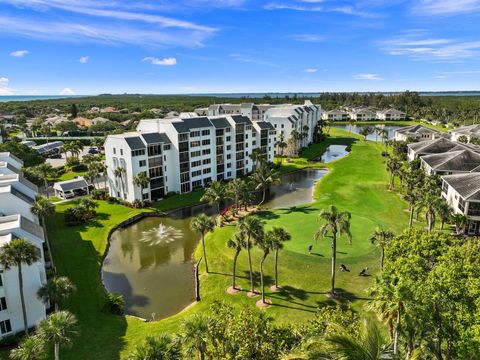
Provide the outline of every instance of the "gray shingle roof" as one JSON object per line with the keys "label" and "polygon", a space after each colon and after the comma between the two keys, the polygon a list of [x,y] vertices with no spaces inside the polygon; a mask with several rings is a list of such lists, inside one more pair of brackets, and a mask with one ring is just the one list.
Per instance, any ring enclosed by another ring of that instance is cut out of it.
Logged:
{"label": "gray shingle roof", "polygon": [[273,130],[275,130],[274,129],[273,125],[269,122],[263,121],[256,121],[258,122],[254,122],[261,128],[259,129]]}
{"label": "gray shingle roof", "polygon": [[419,154],[430,154],[446,152],[458,146],[458,143],[452,141],[444,138],[439,138],[437,139],[408,144],[408,147],[414,151]]}
{"label": "gray shingle roof", "polygon": [[132,137],[126,137],[125,140],[130,148],[132,150],[136,150],[145,149],[145,146],[143,142],[139,136],[136,136]]}
{"label": "gray shingle roof", "polygon": [[175,128],[178,133],[183,133],[190,132],[190,129],[211,127],[213,125],[212,124],[208,118],[209,117],[199,117],[195,118],[186,118],[181,121],[176,122],[172,122],[172,126]]}
{"label": "gray shingle roof", "polygon": [[142,133],[141,135],[147,144],[170,143],[171,143],[170,139],[168,137],[165,133],[161,133],[153,132],[151,133]]}
{"label": "gray shingle roof", "polygon": [[227,128],[232,127],[226,118],[211,118],[210,120],[212,124],[213,124],[215,128]]}
{"label": "gray shingle roof", "polygon": [[78,179],[69,180],[55,183],[53,188],[60,188],[61,191],[65,192],[65,191],[81,189],[89,186],[88,185],[88,184],[84,178],[76,178]]}
{"label": "gray shingle roof", "polygon": [[238,124],[242,124],[240,123],[246,124],[250,124],[252,123],[250,119],[248,117],[241,115],[231,115],[231,117],[237,125]]}
{"label": "gray shingle roof", "polygon": [[446,153],[436,154],[427,155],[422,157],[422,161],[426,163],[432,168],[437,171],[467,172],[469,172],[480,166],[480,154],[478,154],[469,150],[459,150],[455,151],[450,151]]}
{"label": "gray shingle roof", "polygon": [[459,193],[462,198],[466,200],[480,200],[480,173],[470,173],[468,174],[450,175],[444,176],[441,178]]}

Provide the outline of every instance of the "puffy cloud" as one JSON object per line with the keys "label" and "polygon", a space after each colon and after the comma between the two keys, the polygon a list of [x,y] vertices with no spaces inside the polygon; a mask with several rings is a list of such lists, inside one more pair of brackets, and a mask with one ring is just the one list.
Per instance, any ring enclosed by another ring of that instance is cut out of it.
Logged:
{"label": "puffy cloud", "polygon": [[75,95],[75,93],[71,88],[67,87],[63,89],[62,89],[59,94],[60,95]]}
{"label": "puffy cloud", "polygon": [[360,73],[362,74],[358,74],[354,75],[354,79],[360,80],[364,80],[373,81],[383,80],[384,79],[377,74],[371,73]]}
{"label": "puffy cloud", "polygon": [[146,57],[141,60],[143,62],[149,62],[154,65],[167,66],[173,66],[177,64],[177,61],[175,57],[170,57],[161,59],[149,56],[150,57]]}
{"label": "puffy cloud", "polygon": [[82,64],[86,64],[89,60],[89,56],[81,56],[78,61]]}
{"label": "puffy cloud", "polygon": [[315,73],[319,70],[318,69],[314,68],[307,68],[305,71],[305,72],[310,73]]}
{"label": "puffy cloud", "polygon": [[25,56],[30,52],[27,50],[16,50],[18,51],[14,51],[9,54],[11,55],[9,56],[16,57],[20,58]]}
{"label": "puffy cloud", "polygon": [[0,77],[0,95],[12,95],[14,94],[14,90],[10,88],[9,87],[9,79],[5,77]]}

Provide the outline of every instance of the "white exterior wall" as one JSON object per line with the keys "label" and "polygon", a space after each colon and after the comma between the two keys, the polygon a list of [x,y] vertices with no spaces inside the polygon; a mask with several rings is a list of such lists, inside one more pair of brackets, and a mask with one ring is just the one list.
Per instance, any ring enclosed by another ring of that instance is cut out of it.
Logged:
{"label": "white exterior wall", "polygon": [[0,205],[1,203],[0,212],[0,216],[4,216],[13,215],[19,214],[33,222],[39,225],[39,220],[31,211],[32,204],[14,195],[10,192],[0,192]]}
{"label": "white exterior wall", "polygon": [[8,163],[14,167],[20,170],[23,166],[23,161],[15,157],[12,157],[10,153],[6,152],[0,152],[0,161],[2,161]]}

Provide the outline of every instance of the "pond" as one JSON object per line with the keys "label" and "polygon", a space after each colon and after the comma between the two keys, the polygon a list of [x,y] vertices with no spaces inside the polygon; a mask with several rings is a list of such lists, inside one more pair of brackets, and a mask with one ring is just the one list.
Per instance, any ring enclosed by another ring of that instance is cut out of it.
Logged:
{"label": "pond", "polygon": [[329,145],[321,156],[315,159],[314,160],[314,161],[318,161],[324,163],[328,163],[342,158],[348,155],[347,146],[345,145]]}
{"label": "pond", "polygon": [[[363,125],[349,124],[333,124],[332,127],[338,128],[352,132],[358,134],[362,128],[367,126],[374,127],[387,130],[388,134],[388,139],[391,140],[394,138],[394,132],[403,126],[397,125],[392,125],[376,124],[372,123],[371,125],[367,125],[361,124]],[[382,139],[376,132],[367,136],[367,140],[372,141],[382,141]]]}
{"label": "pond", "polygon": [[[192,303],[195,297],[192,256],[200,237],[189,229],[191,217],[201,213],[214,214],[210,205],[199,205],[172,212],[168,217],[156,218],[157,217],[146,218],[128,227],[117,230],[112,234],[109,250],[102,266],[102,279],[106,288],[110,292],[123,295],[126,305],[126,313],[150,320],[157,320],[174,315]],[[270,208],[281,208],[305,204],[313,201],[313,192],[315,183],[326,174],[328,170],[318,169],[312,169],[287,174],[282,176],[280,185],[271,188],[266,206]]]}

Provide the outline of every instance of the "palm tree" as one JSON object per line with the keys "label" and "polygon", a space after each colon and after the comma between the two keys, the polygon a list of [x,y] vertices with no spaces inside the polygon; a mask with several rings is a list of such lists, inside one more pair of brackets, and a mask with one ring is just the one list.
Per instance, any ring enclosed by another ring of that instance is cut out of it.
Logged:
{"label": "palm tree", "polygon": [[249,156],[253,162],[253,169],[255,170],[258,166],[259,163],[263,163],[265,160],[265,155],[260,148],[255,148],[251,153]]}
{"label": "palm tree", "polygon": [[395,175],[400,168],[401,168],[402,164],[399,160],[393,157],[387,160],[387,170],[389,171],[390,175],[389,189],[393,191],[394,185],[394,179]]}
{"label": "palm tree", "polygon": [[133,184],[136,186],[140,187],[141,191],[141,201],[143,202],[144,199],[143,198],[144,189],[148,187],[150,183],[150,179],[148,178],[144,172],[140,172],[135,176],[133,178]]}
{"label": "palm tree", "polygon": [[69,147],[70,153],[71,151],[72,156],[78,159],[83,147],[79,141],[74,141],[70,143]]}
{"label": "palm tree", "polygon": [[424,194],[424,195],[420,203],[421,208],[425,210],[425,214],[427,225],[427,232],[431,232],[434,228],[436,218],[435,217],[439,202],[443,201],[432,193],[428,192]]}
{"label": "palm tree", "polygon": [[236,283],[236,266],[238,257],[242,249],[246,247],[246,242],[242,234],[238,233],[234,235],[233,239],[229,239],[227,242],[227,247],[230,248],[235,249],[235,253],[233,261],[233,269],[232,284],[232,288],[233,290],[237,290]]}
{"label": "palm tree", "polygon": [[354,335],[346,333],[333,335],[326,338],[326,340],[333,348],[332,353],[336,359],[338,355],[342,360],[383,360],[394,359],[391,349],[391,342],[383,336],[381,329],[372,321],[365,321],[361,323],[360,331],[358,335]]}
{"label": "palm tree", "polygon": [[263,236],[263,226],[260,220],[253,216],[246,216],[240,220],[238,225],[240,233],[245,238],[248,257],[249,268],[250,282],[250,289],[251,293],[255,293],[254,286],[253,275],[250,250],[251,246],[251,242],[253,239],[257,239]]}
{"label": "palm tree", "polygon": [[266,197],[266,193],[269,187],[273,185],[276,185],[280,183],[280,178],[277,172],[273,169],[266,165],[265,165],[256,169],[252,175],[252,179],[256,186],[256,190],[262,190],[262,199],[259,205],[264,204]]}
{"label": "palm tree", "polygon": [[28,335],[28,322],[24,294],[23,279],[22,266],[25,265],[29,266],[40,260],[39,252],[37,247],[24,239],[15,239],[3,245],[0,249],[0,263],[6,271],[13,267],[17,267],[18,271],[18,275],[19,287],[25,333]]}
{"label": "palm tree", "polygon": [[22,340],[18,347],[11,350],[9,355],[10,359],[15,360],[41,360],[46,358],[44,341],[37,336],[28,336]]}
{"label": "palm tree", "polygon": [[274,259],[275,257],[275,288],[279,289],[278,280],[278,256],[279,250],[283,248],[283,242],[291,240],[291,236],[284,228],[273,227],[270,233],[270,240],[272,243],[272,248],[275,252]]}
{"label": "palm tree", "polygon": [[201,239],[204,257],[205,266],[207,274],[209,272],[207,258],[206,253],[205,240],[204,242],[205,233],[209,232],[214,230],[215,225],[215,221],[213,217],[210,217],[204,214],[200,214],[192,219],[190,225],[191,230],[197,232],[201,233]]}
{"label": "palm tree", "polygon": [[234,200],[236,208],[238,209],[239,205],[240,194],[245,186],[245,181],[242,180],[238,178],[234,179],[228,183],[226,190],[229,198]]}
{"label": "palm tree", "polygon": [[456,234],[459,235],[464,234],[465,232],[466,227],[469,221],[468,217],[466,215],[462,214],[454,214],[452,217],[452,221],[455,225],[456,230]]}
{"label": "palm tree", "polygon": [[182,349],[180,341],[177,339],[172,340],[168,334],[163,333],[159,336],[147,336],[143,342],[137,346],[133,352],[128,357],[129,360],[156,360],[154,359],[178,360],[182,360]]}
{"label": "palm tree", "polygon": [[441,223],[440,230],[443,230],[444,228],[445,223],[451,218],[452,214],[452,209],[448,203],[444,201],[438,201],[436,204],[436,208],[435,210],[439,218]]}
{"label": "palm tree", "polygon": [[389,230],[385,230],[378,228],[377,227],[375,231],[370,237],[370,239],[371,243],[376,245],[380,248],[381,254],[381,269],[383,269],[384,263],[384,254],[385,246],[394,238],[394,234],[393,232]]}
{"label": "palm tree", "polygon": [[293,129],[290,134],[290,139],[292,140],[294,148],[294,154],[297,155],[298,155],[299,152],[298,147],[298,141],[300,138],[300,133],[295,129]]}
{"label": "palm tree", "polygon": [[59,303],[64,300],[68,298],[76,289],[72,282],[66,277],[59,276],[55,276],[55,277],[48,279],[47,283],[45,284],[38,290],[37,295],[41,300],[45,302],[49,301],[54,304],[55,311],[59,311]]}
{"label": "palm tree", "polygon": [[207,346],[208,336],[208,324],[209,320],[205,315],[195,314],[184,321],[182,325],[182,343],[188,356],[192,356],[196,352],[198,352],[199,358],[200,360],[204,360]]}
{"label": "palm tree", "polygon": [[263,255],[260,262],[260,269],[261,291],[261,300],[263,304],[267,304],[266,303],[265,299],[264,286],[263,265],[266,259],[269,254],[272,247],[272,243],[273,237],[271,231],[269,231],[265,233],[264,232],[263,236],[258,236],[255,240],[255,244],[263,251]]}
{"label": "palm tree", "polygon": [[125,172],[126,174],[126,169],[122,167],[117,167],[114,171],[114,176],[120,180],[120,184],[122,192],[121,198],[122,197],[123,199],[124,195],[124,186],[123,179]]}
{"label": "palm tree", "polygon": [[205,201],[209,203],[211,205],[216,205],[216,211],[217,215],[220,211],[219,210],[220,204],[225,198],[225,189],[226,191],[224,184],[220,181],[216,181],[211,183],[209,187],[206,190],[200,201],[205,202]]}
{"label": "palm tree", "polygon": [[91,170],[89,171],[83,175],[84,179],[86,180],[89,185],[87,187],[87,194],[90,194],[90,184],[94,186],[95,186],[95,180],[97,176],[97,175],[96,171],[93,171]]}
{"label": "palm tree", "polygon": [[325,237],[330,230],[332,233],[332,254],[331,277],[331,296],[335,295],[335,282],[336,260],[337,235],[346,234],[350,244],[352,239],[350,228],[351,215],[348,211],[339,212],[337,208],[332,205],[329,210],[322,210],[319,216],[319,220],[325,223],[315,232],[315,238],[316,240],[321,237]]}
{"label": "palm tree", "polygon": [[35,173],[43,180],[47,198],[49,198],[48,184],[48,180],[56,175],[56,172],[52,165],[48,163],[43,163],[39,165],[38,165],[33,168],[34,173]]}
{"label": "palm tree", "polygon": [[44,320],[42,320],[38,326],[38,336],[45,341],[49,343],[53,343],[55,360],[60,360],[60,346],[67,346],[71,345],[72,338],[76,333],[75,327],[77,323],[77,321],[74,315],[67,311],[60,311],[50,315]]}
{"label": "palm tree", "polygon": [[288,144],[285,142],[283,133],[281,133],[280,136],[279,140],[276,145],[277,145],[278,152],[280,160],[280,163],[282,163],[283,159],[283,154],[286,147],[287,149]]}
{"label": "palm tree", "polygon": [[50,244],[46,227],[46,218],[54,214],[55,212],[55,205],[45,198],[40,195],[36,197],[36,201],[32,204],[31,211],[34,214],[40,219],[40,222],[43,229],[44,236],[48,251],[50,260],[53,268],[54,266],[54,262]]}

